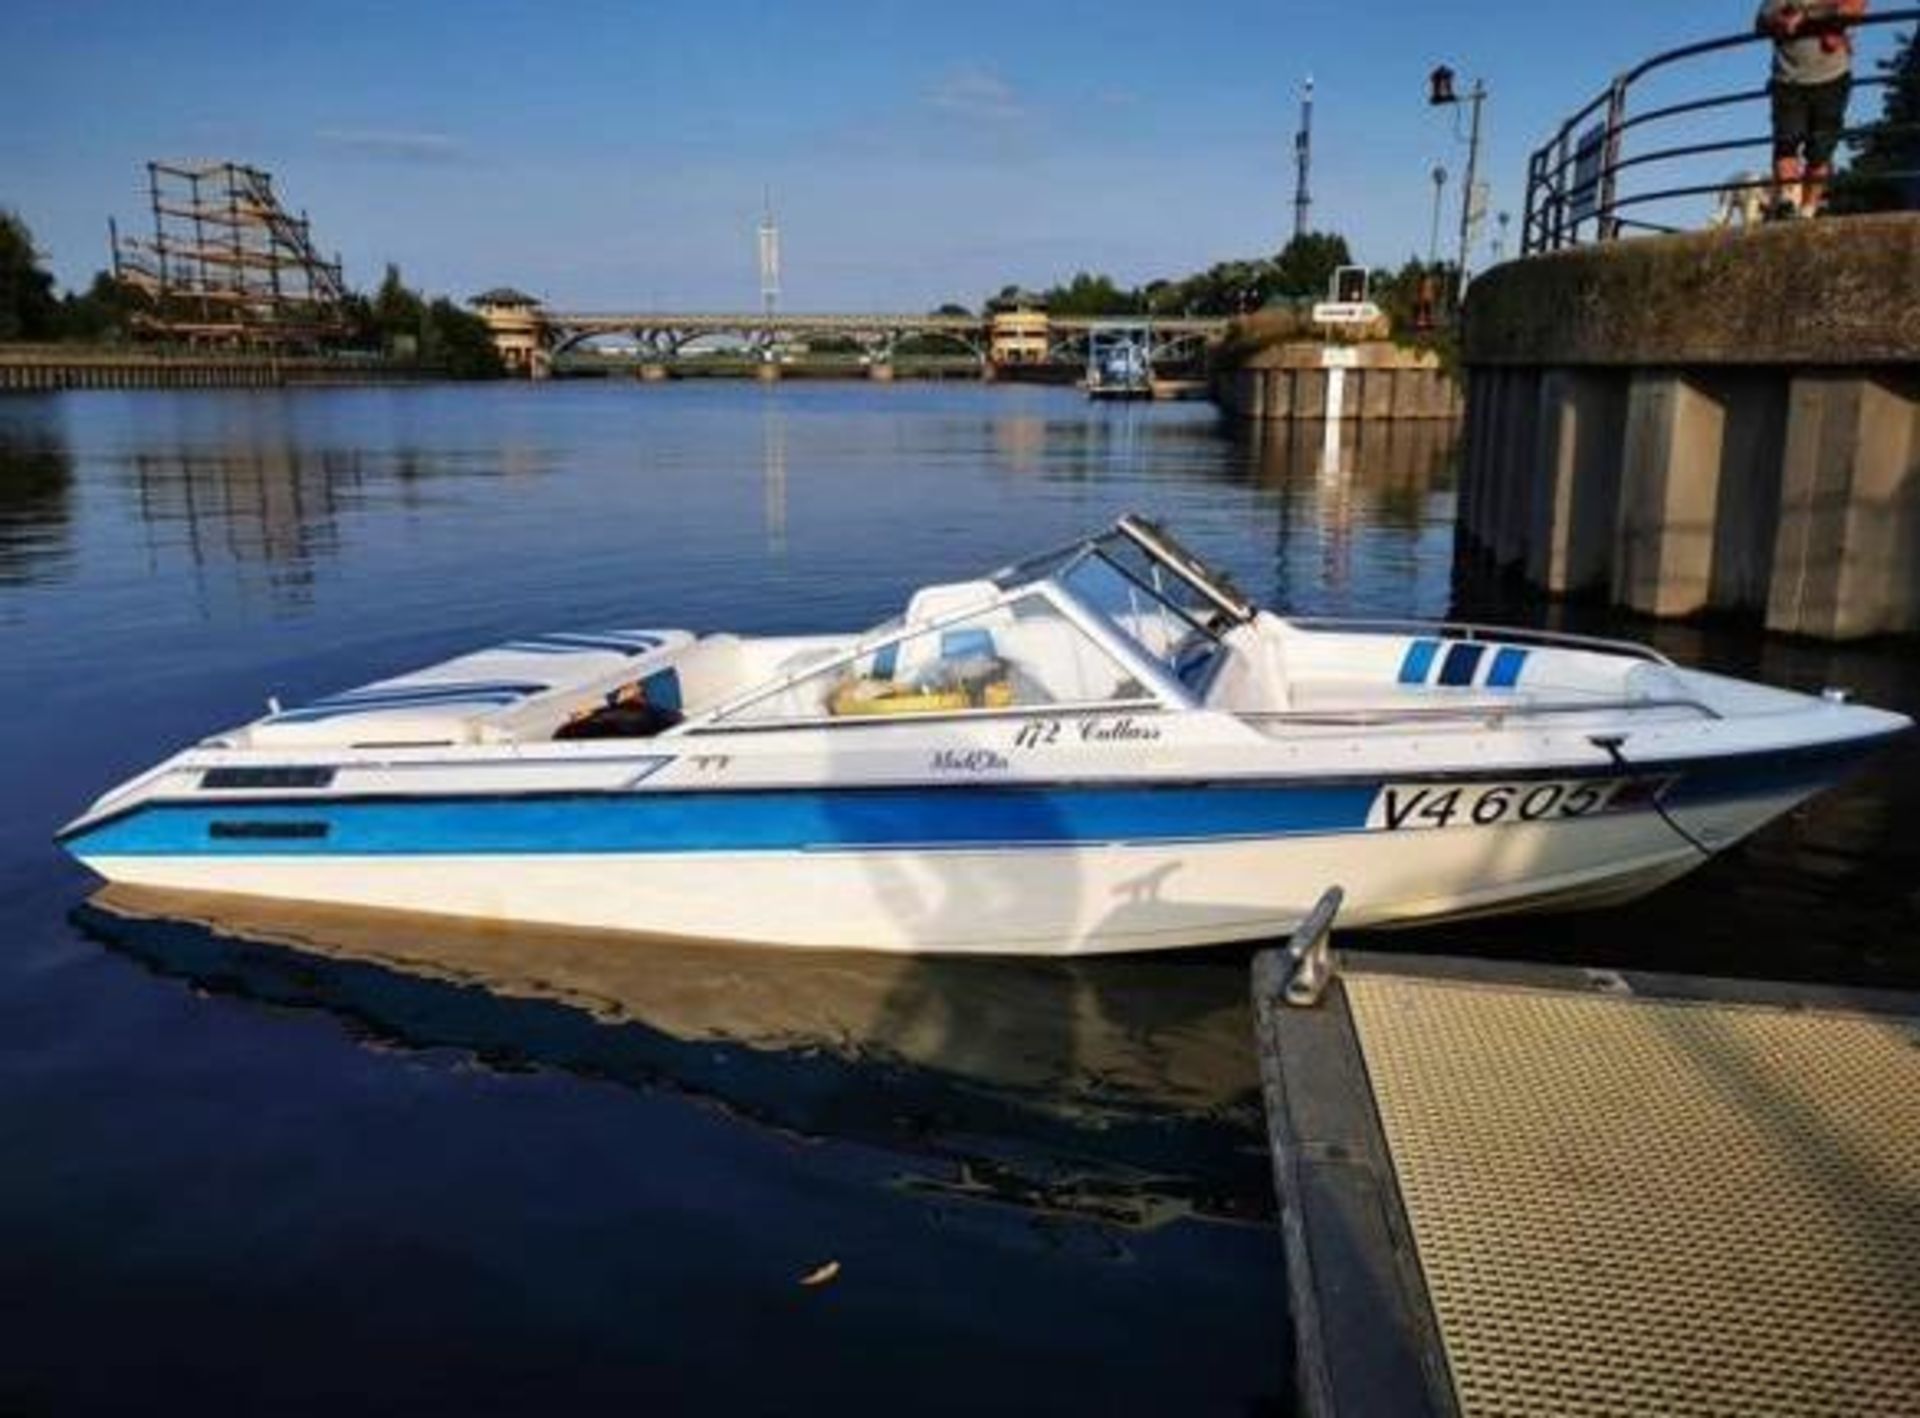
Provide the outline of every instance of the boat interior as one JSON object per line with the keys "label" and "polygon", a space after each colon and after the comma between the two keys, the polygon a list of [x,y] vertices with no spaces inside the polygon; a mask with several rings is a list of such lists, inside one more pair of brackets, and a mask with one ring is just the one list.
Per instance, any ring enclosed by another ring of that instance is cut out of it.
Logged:
{"label": "boat interior", "polygon": [[494,647],[267,717],[221,738],[230,747],[377,747],[530,742],[829,723],[897,716],[1089,709],[1143,713],[1171,707],[1221,710],[1270,733],[1440,718],[1466,721],[1625,707],[1718,717],[1731,706],[1708,704],[1695,678],[1658,661],[1602,650],[1479,639],[1471,628],[1348,628],[1263,615],[1225,631],[1204,658],[1192,655],[1187,672],[1156,676],[1152,660],[1130,664],[1049,606],[1015,600],[975,616],[922,629],[912,607],[899,630],[864,636],[751,637],[649,630],[659,643],[635,653],[589,647],[566,653],[530,652],[521,642]]}
{"label": "boat interior", "polygon": [[1538,632],[1490,631],[1471,626],[1291,619],[1258,610],[1151,525],[1124,518],[1117,530],[983,579],[922,587],[894,620],[859,635],[756,637],[662,629],[568,630],[516,640],[267,716],[214,742],[227,747],[382,747],[530,742],[825,725],[903,716],[1090,711],[1210,710],[1232,715],[1268,735],[1451,719],[1470,726],[1519,716],[1623,711],[1712,718],[1802,705],[1799,696],[1680,670],[1646,647]]}

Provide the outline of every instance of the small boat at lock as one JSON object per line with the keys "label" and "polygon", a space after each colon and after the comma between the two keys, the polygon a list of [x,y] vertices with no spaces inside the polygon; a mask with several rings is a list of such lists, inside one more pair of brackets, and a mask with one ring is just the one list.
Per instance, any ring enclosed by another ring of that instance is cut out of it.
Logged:
{"label": "small boat at lock", "polygon": [[1294,618],[1259,608],[1152,522],[1128,516],[1109,529],[979,579],[917,588],[897,617],[861,634],[757,637],[626,627],[535,635],[268,714],[192,745],[104,795],[59,834],[67,851],[107,880],[139,886],[767,946],[990,954],[1068,954],[1154,950],[1271,937],[1294,928],[1331,884],[1344,888],[1343,925],[1376,926],[1624,901],[1674,879],[1840,779],[1911,724],[1901,715],[1681,667],[1646,647],[1526,630]]}

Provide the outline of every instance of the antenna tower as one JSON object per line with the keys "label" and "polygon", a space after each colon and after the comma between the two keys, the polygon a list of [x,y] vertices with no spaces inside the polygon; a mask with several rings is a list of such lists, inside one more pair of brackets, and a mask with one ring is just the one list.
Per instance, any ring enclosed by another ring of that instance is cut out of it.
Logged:
{"label": "antenna tower", "polygon": [[1309,75],[1304,82],[1301,108],[1300,125],[1295,138],[1297,170],[1294,206],[1294,238],[1300,238],[1308,232],[1312,202],[1310,186],[1312,129],[1314,93],[1314,79]]}
{"label": "antenna tower", "polygon": [[761,295],[765,314],[770,317],[775,313],[780,293],[780,263],[779,232],[768,195],[765,201],[763,218],[758,229],[758,247]]}

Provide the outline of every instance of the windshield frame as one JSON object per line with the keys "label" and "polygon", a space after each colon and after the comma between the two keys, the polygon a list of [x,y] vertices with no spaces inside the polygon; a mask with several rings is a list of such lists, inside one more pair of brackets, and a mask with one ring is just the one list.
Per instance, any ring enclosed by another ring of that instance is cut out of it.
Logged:
{"label": "windshield frame", "polygon": [[1229,577],[1206,564],[1157,523],[1130,513],[1122,515],[1112,528],[1092,536],[1080,538],[1003,567],[985,578],[1005,590],[1013,585],[1064,576],[1085,557],[1094,554],[1147,593],[1156,597],[1193,625],[1218,639],[1218,634],[1195,622],[1193,617],[1126,567],[1123,561],[1106,553],[1107,546],[1124,541],[1188,585],[1234,623],[1249,623],[1257,617],[1258,607],[1237,588]]}
{"label": "windshield frame", "polygon": [[1098,540],[1107,541],[1116,535],[1123,536],[1157,562],[1167,567],[1236,623],[1249,623],[1257,617],[1258,609],[1225,574],[1207,565],[1157,523],[1127,513],[1117,521],[1115,531]]}

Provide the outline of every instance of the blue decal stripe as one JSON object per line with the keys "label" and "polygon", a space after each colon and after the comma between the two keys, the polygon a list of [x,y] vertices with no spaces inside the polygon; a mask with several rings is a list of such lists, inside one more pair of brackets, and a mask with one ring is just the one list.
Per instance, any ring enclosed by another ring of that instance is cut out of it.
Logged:
{"label": "blue decal stripe", "polygon": [[665,642],[661,637],[641,632],[614,631],[610,632],[558,632],[508,642],[497,648],[518,653],[558,655],[593,652],[622,654],[630,657],[660,648]]}
{"label": "blue decal stripe", "polygon": [[368,687],[327,696],[302,707],[314,708],[365,704],[389,700],[422,700],[472,694],[505,694],[528,695],[540,692],[550,687],[544,683],[524,681],[448,681]]}
{"label": "blue decal stripe", "polygon": [[1517,683],[1528,656],[1528,651],[1512,647],[1502,647],[1496,653],[1486,680],[1487,688],[1513,688]]}
{"label": "blue decal stripe", "polygon": [[319,722],[336,718],[414,710],[440,710],[482,705],[504,707],[518,702],[525,696],[513,695],[476,695],[457,698],[441,698],[417,701],[385,701],[368,704],[341,705],[326,707],[316,706],[289,711],[271,717],[266,723],[277,725]]}
{"label": "blue decal stripe", "polygon": [[410,691],[362,692],[328,697],[268,717],[267,723],[292,723],[324,718],[401,709],[430,708],[471,702],[512,703],[544,690],[548,686],[537,684],[480,684],[471,686],[448,686]]}
{"label": "blue decal stripe", "polygon": [[662,642],[651,636],[630,636],[614,633],[556,632],[535,637],[537,641],[554,646],[615,651],[627,655],[639,654],[658,647]]}
{"label": "blue decal stripe", "polygon": [[[1660,800],[1669,807],[1687,807],[1790,792],[1815,792],[1841,781],[1900,735],[1896,734],[1746,755],[1716,763],[1687,765]],[[1655,763],[1648,772],[1674,772],[1680,765]]]}
{"label": "blue decal stripe", "polygon": [[[1040,789],[867,789],[851,791],[689,792],[254,804],[157,804],[103,824],[70,844],[81,855],[515,855],[991,846],[1199,840],[1362,831],[1379,785],[1366,783],[1321,786]],[[214,820],[231,823],[325,822],[325,837],[213,836]]]}
{"label": "blue decal stripe", "polygon": [[1438,683],[1444,686],[1458,687],[1471,686],[1485,649],[1484,645],[1473,643],[1454,643],[1449,648],[1441,668]]}
{"label": "blue decal stripe", "polygon": [[1414,640],[1409,646],[1399,671],[1398,681],[1404,685],[1424,685],[1439,648],[1439,642],[1431,639]]}
{"label": "blue decal stripe", "polygon": [[616,644],[628,646],[653,646],[661,643],[654,637],[642,634],[637,635],[624,632],[579,631],[547,632],[536,638],[561,642],[574,642],[598,644]]}
{"label": "blue decal stripe", "polygon": [[589,647],[570,645],[551,644],[539,641],[519,640],[506,643],[496,648],[503,651],[534,654],[557,655],[588,653]]}

